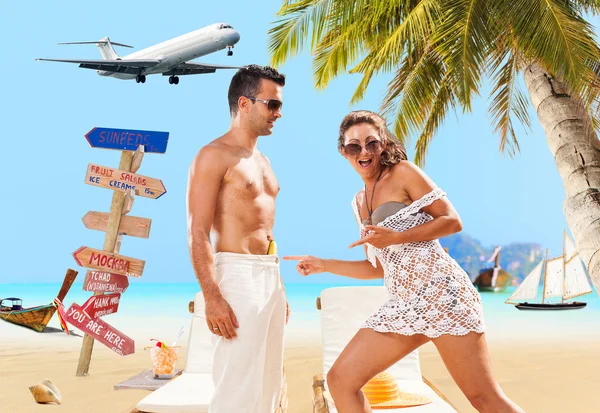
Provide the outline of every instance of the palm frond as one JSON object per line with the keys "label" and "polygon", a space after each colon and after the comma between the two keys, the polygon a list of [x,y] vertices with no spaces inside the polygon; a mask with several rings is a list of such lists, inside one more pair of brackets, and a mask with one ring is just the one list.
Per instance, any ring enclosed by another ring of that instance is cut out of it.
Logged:
{"label": "palm frond", "polygon": [[341,73],[346,71],[347,67],[352,64],[365,49],[363,38],[364,34],[364,25],[360,20],[356,20],[344,30],[340,27],[334,27],[325,34],[317,46],[314,53],[313,70],[315,81],[315,87],[319,89],[323,89],[328,85],[329,81]]}
{"label": "palm frond", "polygon": [[381,105],[381,111],[384,117],[390,117],[393,113],[394,130],[397,137],[402,143],[406,143],[412,133],[418,133],[421,127],[426,120],[428,112],[445,74],[441,60],[435,51],[427,45],[425,48],[415,52],[410,56],[406,57],[388,86],[388,91]]}
{"label": "palm frond", "polygon": [[443,56],[451,76],[451,80],[461,102],[467,110],[471,110],[471,95],[479,89],[482,73],[490,46],[489,27],[490,2],[483,0],[445,0],[444,5],[444,11],[434,41],[437,45],[437,51]]}
{"label": "palm frond", "polygon": [[575,0],[569,2],[572,8],[578,11],[579,14],[587,13],[591,15],[596,16],[600,14],[600,0]]}
{"label": "palm frond", "polygon": [[536,61],[553,75],[565,81],[577,93],[581,92],[590,77],[588,62],[598,59],[598,46],[594,40],[592,26],[580,16],[563,0],[512,0],[508,2],[502,2],[503,14],[512,24],[519,47],[528,59]]}
{"label": "palm frond", "polygon": [[[356,66],[349,73],[363,73],[363,77],[352,98],[351,103],[355,103],[362,99],[374,74],[391,72],[400,64],[405,53],[409,53],[431,35],[434,29],[436,15],[439,15],[439,0],[424,0],[419,2],[410,9],[408,4],[395,10],[387,9],[385,13],[396,13],[404,15],[397,26],[391,26],[392,30],[388,29],[389,33],[380,33],[381,41],[370,43],[370,53]],[[414,3],[408,1],[405,3]]]}
{"label": "palm frond", "polygon": [[424,123],[422,131],[415,145],[416,150],[415,153],[414,162],[421,167],[425,167],[425,161],[429,145],[447,115],[449,109],[454,109],[456,104],[456,99],[450,87],[449,74],[447,74],[440,85],[434,98]]}
{"label": "palm frond", "polygon": [[269,50],[271,55],[271,59],[270,63],[273,67],[277,67],[282,64],[288,59],[302,52],[304,49],[306,41],[310,38],[313,45],[315,45],[321,37],[326,23],[327,10],[329,9],[332,0],[303,0],[296,2],[287,1],[277,14],[283,17],[276,22],[274,27],[267,32],[270,36],[269,43]]}
{"label": "palm frond", "polygon": [[531,122],[528,110],[529,104],[528,100],[520,86],[519,80],[521,71],[526,65],[518,49],[512,26],[510,24],[505,26],[500,38],[498,38],[490,55],[487,70],[491,77],[494,86],[490,94],[491,103],[489,109],[495,132],[500,134],[500,151],[512,156],[520,150],[516,134],[513,125],[513,115],[518,119],[527,132],[531,132]]}
{"label": "palm frond", "polygon": [[495,132],[500,134],[500,151],[507,153],[512,156],[519,150],[519,146],[516,134],[514,130],[512,119],[513,112],[525,127],[530,128],[531,124],[527,110],[528,106],[525,97],[518,84],[519,65],[516,55],[508,49],[504,49],[503,57],[505,57],[504,62],[498,69],[492,79],[495,85],[490,95],[492,101],[489,110],[492,117],[492,122],[495,127]]}

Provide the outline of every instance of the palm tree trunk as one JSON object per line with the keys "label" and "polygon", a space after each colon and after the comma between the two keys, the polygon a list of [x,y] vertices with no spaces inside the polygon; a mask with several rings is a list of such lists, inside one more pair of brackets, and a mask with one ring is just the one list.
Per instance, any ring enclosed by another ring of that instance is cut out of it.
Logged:
{"label": "palm tree trunk", "polygon": [[565,189],[566,197],[563,207],[567,223],[573,235],[578,251],[586,266],[599,295],[600,293],[600,144],[594,131],[589,125],[587,113],[580,100],[572,95],[564,83],[554,78],[537,64],[533,63],[526,68],[524,73],[525,83],[534,107],[545,132],[548,144],[553,155]]}

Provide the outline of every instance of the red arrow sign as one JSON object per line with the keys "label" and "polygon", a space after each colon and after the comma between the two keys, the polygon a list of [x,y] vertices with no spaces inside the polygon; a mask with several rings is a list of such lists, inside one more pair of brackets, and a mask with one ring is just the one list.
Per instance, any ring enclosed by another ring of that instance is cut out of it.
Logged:
{"label": "red arrow sign", "polygon": [[126,192],[133,189],[137,195],[144,197],[156,199],[166,193],[166,189],[161,180],[141,175],[134,174],[130,172],[93,164],[88,164],[88,167],[84,183],[91,185],[98,186],[109,189],[118,190]]}
{"label": "red arrow sign", "polygon": [[129,285],[128,277],[121,275],[108,273],[91,270],[87,270],[83,288],[84,291],[120,293],[124,293]]}
{"label": "red arrow sign", "polygon": [[66,313],[65,319],[69,323],[92,337],[120,355],[128,355],[135,353],[135,344],[133,340],[105,322],[101,318],[92,319],[85,314],[79,305],[73,303]]}
{"label": "red arrow sign", "polygon": [[144,267],[145,261],[129,257],[119,255],[83,246],[74,252],[73,255],[78,265],[83,267],[101,270],[115,274],[125,275],[138,278],[141,277]]}
{"label": "red arrow sign", "polygon": [[114,293],[112,294],[96,295],[91,297],[85,302],[81,308],[82,311],[86,313],[89,317],[93,319],[117,312],[120,300],[120,293]]}

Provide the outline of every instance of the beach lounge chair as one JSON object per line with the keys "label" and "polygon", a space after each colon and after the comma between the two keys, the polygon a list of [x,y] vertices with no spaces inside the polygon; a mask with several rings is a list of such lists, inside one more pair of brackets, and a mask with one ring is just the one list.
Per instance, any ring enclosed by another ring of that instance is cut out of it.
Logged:
{"label": "beach lounge chair", "polygon": [[[382,286],[351,286],[347,287],[336,287],[323,290],[317,302],[317,306],[321,311],[321,328],[323,352],[323,374],[318,374],[313,377],[313,413],[332,413],[336,411],[329,398],[322,395],[328,386],[324,378],[341,352],[367,318],[381,306],[387,299],[386,289]],[[398,409],[386,409],[387,412],[418,413],[444,413],[457,411],[451,404],[435,387],[422,376],[419,361],[418,351],[416,350],[387,370],[396,380],[400,391],[418,394],[429,397],[433,403],[420,406]]]}
{"label": "beach lounge chair", "polygon": [[[208,413],[208,406],[214,390],[211,373],[213,352],[211,342],[211,335],[206,326],[204,311],[204,298],[200,291],[196,296],[194,302],[190,302],[189,308],[193,315],[191,324],[186,363],[182,374],[175,378],[140,401],[136,407],[139,412],[150,413]],[[285,413],[287,409],[287,386],[285,376],[279,406],[275,413]]]}

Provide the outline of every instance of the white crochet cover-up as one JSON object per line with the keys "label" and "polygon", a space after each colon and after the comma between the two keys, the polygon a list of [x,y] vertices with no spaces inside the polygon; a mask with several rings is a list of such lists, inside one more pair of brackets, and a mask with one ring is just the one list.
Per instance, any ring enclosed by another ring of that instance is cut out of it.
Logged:
{"label": "white crochet cover-up", "polygon": [[[465,271],[442,248],[438,240],[391,245],[384,248],[376,248],[367,243],[367,258],[375,268],[378,258],[384,269],[384,281],[389,297],[387,302],[365,322],[362,328],[369,328],[379,332],[392,332],[404,335],[423,334],[430,338],[436,338],[444,334],[459,336],[467,334],[471,331],[481,333],[485,331],[481,298]],[[378,225],[400,232],[423,224],[433,219],[430,215],[420,210],[446,195],[440,188],[436,188],[421,198],[381,221]],[[360,229],[361,237],[365,235],[365,230],[360,218],[356,197],[352,203],[354,213]]]}

